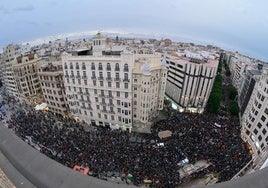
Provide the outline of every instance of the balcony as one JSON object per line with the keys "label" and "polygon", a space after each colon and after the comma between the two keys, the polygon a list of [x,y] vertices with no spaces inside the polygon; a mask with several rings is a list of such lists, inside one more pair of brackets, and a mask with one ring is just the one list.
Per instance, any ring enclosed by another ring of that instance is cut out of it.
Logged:
{"label": "balcony", "polygon": [[99,97],[103,97],[104,99],[105,95],[99,94]]}
{"label": "balcony", "polygon": [[65,75],[65,78],[69,78],[69,75]]}
{"label": "balcony", "polygon": [[108,106],[114,106],[114,104],[112,103],[108,103]]}
{"label": "balcony", "polygon": [[91,69],[94,70],[95,70],[95,66],[91,66]]}
{"label": "balcony", "polygon": [[70,78],[74,78],[74,75],[70,75]]}
{"label": "balcony", "polygon": [[104,80],[104,77],[98,77],[98,80]]}
{"label": "balcony", "polygon": [[101,110],[102,113],[108,113],[108,111],[106,110]]}
{"label": "balcony", "polygon": [[102,67],[98,67],[98,70],[103,70],[103,68]]}
{"label": "balcony", "polygon": [[111,95],[106,95],[107,98],[113,98],[113,96]]}
{"label": "balcony", "polygon": [[104,102],[99,103],[102,105],[108,105]]}
{"label": "balcony", "polygon": [[128,72],[130,70],[128,68],[124,68],[124,72]]}
{"label": "balcony", "polygon": [[115,114],[115,112],[113,111],[109,111],[110,114]]}
{"label": "balcony", "polygon": [[84,75],[83,77],[82,75],[82,79],[87,79],[87,76]]}
{"label": "balcony", "polygon": [[107,67],[106,69],[107,71],[111,71],[111,67]]}
{"label": "balcony", "polygon": [[130,79],[125,78],[124,77],[123,82],[130,82]]}
{"label": "balcony", "polygon": [[86,70],[86,66],[82,66],[82,70]]}
{"label": "balcony", "polygon": [[114,78],[114,81],[121,81],[121,79],[119,78]]}
{"label": "balcony", "polygon": [[115,68],[115,71],[120,71],[120,68]]}
{"label": "balcony", "polygon": [[76,65],[76,69],[79,69],[79,67],[80,66]]}
{"label": "balcony", "polygon": [[85,109],[92,110],[92,107],[90,106]]}
{"label": "balcony", "polygon": [[109,77],[105,79],[108,81],[112,81],[112,79],[113,78]]}
{"label": "balcony", "polygon": [[91,79],[96,80],[96,76],[91,76]]}
{"label": "balcony", "polygon": [[76,78],[81,78],[81,76],[80,75],[76,75]]}

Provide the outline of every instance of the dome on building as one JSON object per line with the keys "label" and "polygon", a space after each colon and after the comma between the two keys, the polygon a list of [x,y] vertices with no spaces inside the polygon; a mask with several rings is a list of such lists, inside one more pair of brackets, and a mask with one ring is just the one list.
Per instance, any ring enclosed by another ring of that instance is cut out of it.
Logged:
{"label": "dome on building", "polygon": [[142,61],[143,65],[141,67],[142,70],[145,75],[149,75],[150,73],[150,68],[151,68],[149,63],[146,61]]}

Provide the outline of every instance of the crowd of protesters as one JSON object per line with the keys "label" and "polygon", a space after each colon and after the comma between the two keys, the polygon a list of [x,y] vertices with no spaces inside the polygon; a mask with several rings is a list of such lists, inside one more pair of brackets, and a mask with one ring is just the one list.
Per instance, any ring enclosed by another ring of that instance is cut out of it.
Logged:
{"label": "crowd of protesters", "polygon": [[[92,176],[100,178],[105,178],[113,176],[119,176],[123,181],[127,180],[127,175],[130,174],[134,177],[131,180],[133,184],[138,186],[143,184],[145,179],[150,180],[152,187],[174,187],[185,182],[192,178],[201,177],[208,173],[215,173],[219,174],[219,182],[228,180],[234,176],[251,158],[247,150],[240,137],[240,127],[237,117],[232,117],[224,118],[224,111],[221,116],[206,113],[200,114],[181,113],[169,116],[168,119],[157,122],[151,128],[151,134],[135,134],[120,130],[114,130],[104,127],[89,126],[86,132],[82,125],[74,120],[55,116],[48,112],[38,111],[33,110],[21,110],[13,113],[7,123],[14,130],[17,135],[37,149],[51,158],[71,168],[75,165],[88,167]],[[198,172],[192,174],[190,178],[181,178],[179,172],[181,167],[180,162],[186,158],[192,164],[200,160],[206,160],[211,166]],[[171,130],[172,136],[162,139],[159,138],[158,133],[165,130]],[[131,140],[135,135],[136,141]],[[160,147],[158,143],[164,143]]]}

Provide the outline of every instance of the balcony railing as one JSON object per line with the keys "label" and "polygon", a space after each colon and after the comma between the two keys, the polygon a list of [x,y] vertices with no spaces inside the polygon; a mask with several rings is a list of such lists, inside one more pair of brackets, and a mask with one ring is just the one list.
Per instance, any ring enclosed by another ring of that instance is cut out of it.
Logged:
{"label": "balcony railing", "polygon": [[104,77],[98,77],[98,80],[104,80]]}
{"label": "balcony railing", "polygon": [[81,76],[80,75],[76,75],[76,78],[81,78]]}
{"label": "balcony railing", "polygon": [[87,79],[87,76],[84,75],[83,77],[82,75],[82,79]]}
{"label": "balcony railing", "polygon": [[114,78],[114,81],[121,81],[121,79],[119,78]]}
{"label": "balcony railing", "polygon": [[108,81],[112,81],[112,78],[111,77],[107,77],[106,80]]}
{"label": "balcony railing", "polygon": [[128,72],[130,70],[128,68],[124,68],[124,72]]}
{"label": "balcony railing", "polygon": [[96,80],[96,76],[91,76],[91,79]]}
{"label": "balcony railing", "polygon": [[124,78],[123,81],[124,82],[130,82],[130,79],[128,79]]}
{"label": "balcony railing", "polygon": [[86,66],[82,66],[82,70],[86,70]]}

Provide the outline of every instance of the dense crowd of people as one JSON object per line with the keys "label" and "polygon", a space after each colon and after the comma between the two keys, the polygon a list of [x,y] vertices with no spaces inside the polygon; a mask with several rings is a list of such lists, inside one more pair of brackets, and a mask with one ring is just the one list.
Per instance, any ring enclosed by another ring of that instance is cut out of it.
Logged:
{"label": "dense crowd of people", "polygon": [[[207,113],[199,114],[182,113],[169,116],[168,119],[157,122],[151,128],[151,134],[135,134],[119,130],[114,130],[104,127],[97,127],[91,126],[85,131],[83,126],[74,120],[55,117],[52,113],[32,110],[27,111],[22,110],[12,114],[8,123],[18,136],[51,158],[71,168],[75,165],[79,165],[90,168],[90,175],[100,178],[106,178],[110,176],[119,176],[123,181],[127,180],[127,175],[130,174],[134,177],[131,180],[133,184],[138,186],[143,184],[145,179],[150,180],[152,187],[174,187],[185,182],[192,178],[200,177],[212,172],[219,175],[219,182],[228,180],[234,176],[251,158],[246,147],[240,137],[240,125],[237,117],[231,117],[225,118],[224,111],[221,116]],[[200,160],[204,160],[208,162],[210,166],[185,178],[181,178],[179,171],[182,167],[179,163],[186,158],[192,164]],[[171,130],[172,136],[166,138],[160,139],[158,133],[165,130]]]}

